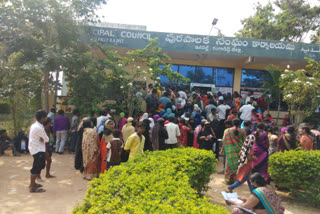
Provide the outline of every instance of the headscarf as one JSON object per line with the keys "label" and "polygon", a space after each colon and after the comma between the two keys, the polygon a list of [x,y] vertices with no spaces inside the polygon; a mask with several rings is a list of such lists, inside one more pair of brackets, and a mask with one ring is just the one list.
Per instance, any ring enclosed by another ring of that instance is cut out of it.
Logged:
{"label": "headscarf", "polygon": [[104,127],[107,120],[111,120],[110,119],[109,117],[103,117],[100,123],[101,124],[96,124],[98,125],[97,129],[97,133],[99,134],[103,132],[104,131]]}
{"label": "headscarf", "polygon": [[153,128],[155,124],[153,119],[152,118],[148,118],[150,122],[150,129],[152,129]]}
{"label": "headscarf", "polygon": [[127,123],[127,118],[124,118],[120,119],[118,126],[119,130],[122,130],[123,126]]}
{"label": "headscarf", "polygon": [[[114,129],[114,124],[113,120],[110,120],[110,119],[106,121],[104,127],[103,134],[103,138],[104,142],[108,143],[112,138],[112,132]],[[110,122],[111,122],[111,124],[107,124]]]}
{"label": "headscarf", "polygon": [[153,119],[155,124],[157,121],[160,117],[160,116],[156,114],[157,115],[154,115]]}
{"label": "headscarf", "polygon": [[125,116],[125,113],[123,112],[120,113],[120,117],[122,120]]}
{"label": "headscarf", "polygon": [[79,132],[81,130],[83,126],[83,122],[90,119],[90,117],[86,117],[84,118],[83,118],[79,124],[78,129]]}
{"label": "headscarf", "polygon": [[154,151],[159,150],[159,132],[161,127],[164,127],[164,124],[165,122],[163,118],[159,118],[156,123],[152,130],[151,134],[152,140],[153,149]]}
{"label": "headscarf", "polygon": [[167,108],[167,110],[165,114],[162,116],[167,118],[174,117],[175,116],[174,112],[173,114],[171,108]]}
{"label": "headscarf", "polygon": [[148,119],[148,113],[144,113],[142,117],[139,121],[141,122],[145,120],[146,119]]}
{"label": "headscarf", "polygon": [[255,136],[251,134],[247,136],[245,141],[240,152],[240,157],[238,161],[238,171],[245,165],[246,165],[248,161],[248,157],[255,141]]}

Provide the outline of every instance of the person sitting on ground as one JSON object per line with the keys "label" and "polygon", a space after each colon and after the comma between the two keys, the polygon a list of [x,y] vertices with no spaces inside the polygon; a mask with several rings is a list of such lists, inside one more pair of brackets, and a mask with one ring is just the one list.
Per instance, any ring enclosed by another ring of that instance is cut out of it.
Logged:
{"label": "person sitting on ground", "polygon": [[0,130],[0,155],[3,155],[5,150],[9,148],[13,149],[12,150],[13,156],[20,156],[17,153],[15,145],[13,140],[9,137],[8,136],[7,131],[5,129],[1,129],[3,130]]}
{"label": "person sitting on ground", "polygon": [[107,163],[107,171],[111,166],[115,166],[120,165],[121,160],[121,156],[122,150],[124,146],[123,142],[120,138],[121,136],[121,132],[119,129],[115,129],[113,132],[113,139],[107,143],[106,151],[105,155],[105,159],[104,159]]}
{"label": "person sitting on ground", "polygon": [[[255,188],[250,196],[246,199],[238,197],[244,202],[240,204],[234,201],[226,200],[227,205],[231,205],[240,206],[246,209],[248,209],[256,213],[263,214],[267,214],[271,213],[276,214],[283,214],[285,210],[279,197],[273,188],[267,184],[263,176],[259,173],[253,173],[250,177],[250,181]],[[235,208],[232,210],[232,214],[237,214],[248,213],[239,208]]]}
{"label": "person sitting on ground", "polygon": [[27,154],[28,152],[28,144],[29,140],[24,131],[19,131],[17,137],[16,135],[13,139],[15,147],[16,147],[16,151],[22,153],[26,152]]}

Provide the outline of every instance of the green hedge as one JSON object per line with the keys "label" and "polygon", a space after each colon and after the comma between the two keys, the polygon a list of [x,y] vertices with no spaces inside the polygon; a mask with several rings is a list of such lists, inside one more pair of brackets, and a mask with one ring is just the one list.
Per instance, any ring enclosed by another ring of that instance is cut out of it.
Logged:
{"label": "green hedge", "polygon": [[148,152],[133,159],[128,162],[112,168],[106,173],[97,178],[92,181],[84,200],[82,204],[74,209],[73,213],[79,214],[84,213],[169,213],[216,213],[218,214],[229,213],[226,208],[211,204],[207,198],[199,195],[199,192],[207,189],[207,184],[210,180],[210,176],[215,170],[216,161],[212,152],[190,148],[185,149],[176,149],[164,151]]}
{"label": "green hedge", "polygon": [[282,188],[287,188],[295,199],[302,201],[307,202],[316,207],[320,207],[320,151],[308,151],[301,150],[297,151],[287,151],[283,153],[279,152],[274,154],[270,156],[269,163],[269,172],[275,184]]}

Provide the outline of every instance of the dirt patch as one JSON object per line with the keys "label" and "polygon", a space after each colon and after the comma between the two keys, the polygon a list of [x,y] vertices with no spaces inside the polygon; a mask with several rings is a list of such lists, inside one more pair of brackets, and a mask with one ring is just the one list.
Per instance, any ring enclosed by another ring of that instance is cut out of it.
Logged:
{"label": "dirt patch", "polygon": [[[31,155],[25,154],[19,157],[13,157],[10,151],[6,151],[6,155],[0,156],[0,167],[1,171],[0,178],[0,187],[1,205],[0,214],[50,214],[54,213],[61,214],[70,214],[77,203],[81,203],[85,195],[89,181],[84,180],[80,172],[74,169],[74,155],[67,154],[61,155],[53,154],[52,174],[58,177],[51,179],[47,179],[43,176],[44,182],[42,183],[47,192],[43,193],[29,193],[28,188],[30,176],[30,170],[33,160]],[[211,176],[210,188],[206,194],[214,204],[226,205],[220,192],[226,190],[227,186],[223,184],[223,175],[215,174]],[[310,214],[316,214],[320,213],[320,209],[315,209],[303,204],[300,204],[291,200],[286,193],[279,192],[286,208],[286,214],[299,214],[303,213]],[[249,195],[249,189],[246,183],[237,189],[238,194],[245,197]],[[222,170],[222,165],[220,161],[218,167],[218,171]],[[227,206],[230,211],[231,209]]]}
{"label": "dirt patch", "polygon": [[[232,209],[231,207],[226,205],[224,200],[221,194],[222,191],[226,191],[228,186],[223,183],[224,179],[224,175],[219,174],[215,174],[211,176],[211,180],[209,184],[209,189],[205,194],[213,204],[219,204],[225,206],[231,211]],[[286,209],[285,214],[299,214],[303,213],[308,214],[318,214],[320,213],[320,209],[313,208],[307,205],[294,201],[290,198],[288,193],[277,191],[277,192],[280,196],[282,201],[285,208]],[[249,188],[246,182],[244,184],[237,188],[234,192],[237,192],[239,196],[244,197],[248,197],[250,194]],[[223,167],[222,163],[220,160],[217,167],[217,171],[221,171]]]}

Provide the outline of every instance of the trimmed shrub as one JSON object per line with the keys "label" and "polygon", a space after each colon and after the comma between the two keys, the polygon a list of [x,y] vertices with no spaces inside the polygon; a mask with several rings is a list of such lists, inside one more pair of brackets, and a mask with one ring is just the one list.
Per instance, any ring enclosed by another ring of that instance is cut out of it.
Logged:
{"label": "trimmed shrub", "polygon": [[210,180],[210,176],[215,170],[216,160],[212,152],[190,148],[185,149],[176,149],[164,151],[148,152],[116,167],[112,167],[109,171],[90,182],[91,186],[89,187],[83,203],[74,209],[73,213],[79,214],[84,213],[169,213],[216,213],[218,214],[229,213],[226,208],[211,204],[208,199],[198,194],[200,192],[207,189],[207,184]]}
{"label": "trimmed shrub", "polygon": [[275,184],[282,188],[288,188],[293,198],[302,201],[307,202],[316,207],[320,207],[320,151],[310,151],[300,150],[298,151],[287,151],[283,153],[279,152],[274,154],[270,156],[269,163],[269,172]]}

